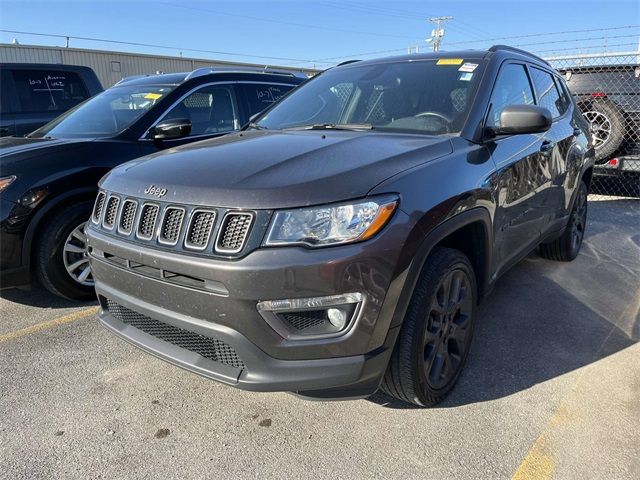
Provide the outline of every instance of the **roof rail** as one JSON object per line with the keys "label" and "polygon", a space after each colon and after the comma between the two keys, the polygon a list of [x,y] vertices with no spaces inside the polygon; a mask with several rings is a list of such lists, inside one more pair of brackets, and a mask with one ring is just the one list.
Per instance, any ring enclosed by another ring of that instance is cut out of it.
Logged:
{"label": "roof rail", "polygon": [[362,61],[358,59],[353,59],[351,60],[344,61],[336,65],[336,67],[337,67],[354,63]]}
{"label": "roof rail", "polygon": [[540,61],[545,64],[550,66],[549,62],[542,58],[536,55],[524,50],[517,48],[505,45],[493,45],[488,51],[492,52],[501,51],[509,51],[527,56],[534,58]]}
{"label": "roof rail", "polygon": [[203,67],[194,70],[187,75],[184,80],[185,81],[205,75],[216,73],[248,73],[271,74],[302,78],[308,78],[304,73],[284,70],[270,69],[266,66],[264,68],[252,67]]}

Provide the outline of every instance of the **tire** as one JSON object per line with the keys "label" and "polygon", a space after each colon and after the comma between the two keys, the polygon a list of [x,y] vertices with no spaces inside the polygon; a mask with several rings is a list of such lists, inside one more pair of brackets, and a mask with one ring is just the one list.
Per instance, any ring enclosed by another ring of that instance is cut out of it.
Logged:
{"label": "tire", "polygon": [[596,99],[590,102],[581,104],[580,108],[584,116],[589,123],[592,133],[594,144],[596,162],[602,162],[610,159],[612,155],[616,152],[621,145],[624,139],[626,131],[626,125],[624,115],[614,103],[606,99]]}
{"label": "tire", "polygon": [[96,298],[93,286],[93,280],[89,272],[83,280],[84,284],[74,279],[66,268],[78,265],[74,270],[79,278],[88,266],[88,260],[81,250],[87,246],[77,236],[79,232],[75,230],[88,221],[91,214],[92,205],[88,203],[81,203],[61,210],[45,221],[44,229],[39,234],[40,239],[36,245],[35,254],[35,265],[38,281],[53,294],[70,299],[84,301]]}
{"label": "tire", "polygon": [[[431,406],[443,400],[454,386],[466,362],[473,334],[477,293],[475,274],[467,257],[458,250],[447,248],[436,248],[429,257],[416,285],[386,372],[381,385],[382,391],[402,401],[421,406]],[[457,284],[461,285],[456,296],[450,288]],[[459,300],[454,306],[453,297]],[[447,375],[436,375],[439,371]]]}
{"label": "tire", "polygon": [[574,260],[579,253],[583,240],[586,226],[587,210],[587,187],[584,181],[580,181],[568,223],[562,235],[552,242],[544,243],[540,245],[540,252],[541,256],[547,259],[566,262]]}

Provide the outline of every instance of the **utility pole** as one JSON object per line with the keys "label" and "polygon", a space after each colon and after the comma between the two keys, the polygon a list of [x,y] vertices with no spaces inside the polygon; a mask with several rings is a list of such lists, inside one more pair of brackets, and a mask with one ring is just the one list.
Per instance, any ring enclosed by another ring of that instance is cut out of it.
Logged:
{"label": "utility pole", "polygon": [[435,52],[439,51],[442,40],[445,34],[445,31],[443,27],[444,22],[448,21],[453,20],[453,16],[440,16],[438,17],[433,17],[429,18],[430,22],[435,24],[436,28],[432,30],[431,39],[430,39],[433,43],[433,51]]}

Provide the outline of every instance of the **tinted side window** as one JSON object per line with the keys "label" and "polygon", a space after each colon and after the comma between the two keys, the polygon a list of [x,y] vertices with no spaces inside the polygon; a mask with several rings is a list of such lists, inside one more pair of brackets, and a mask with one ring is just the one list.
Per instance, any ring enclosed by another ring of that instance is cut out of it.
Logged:
{"label": "tinted side window", "polygon": [[569,108],[572,102],[570,94],[567,87],[560,78],[554,77],[555,84],[560,94],[561,109],[560,107],[561,114],[564,114]]}
{"label": "tinted side window", "polygon": [[562,115],[568,109],[564,99],[561,98],[559,92],[551,74],[537,68],[533,67],[530,70],[533,82],[536,90],[537,104],[540,106],[548,109],[554,119]]}
{"label": "tinted side window", "polygon": [[78,73],[52,70],[14,70],[12,74],[20,106],[22,112],[64,112],[89,97],[88,93]]}
{"label": "tinted side window", "polygon": [[251,116],[262,111],[278,100],[294,87],[293,86],[285,85],[250,84],[249,84],[243,84],[239,86],[243,91],[247,99],[249,110],[249,116]]}
{"label": "tinted side window", "polygon": [[511,105],[530,104],[534,104],[534,97],[530,82],[524,66],[519,64],[507,64],[502,67],[498,75],[491,98],[491,103],[487,122],[487,126],[492,127],[500,127],[500,114],[505,107]]}
{"label": "tinted side window", "polygon": [[192,122],[191,136],[230,132],[239,128],[239,123],[234,93],[231,87],[221,86],[206,86],[192,93],[182,100],[168,112],[161,120],[178,119],[188,119]]}

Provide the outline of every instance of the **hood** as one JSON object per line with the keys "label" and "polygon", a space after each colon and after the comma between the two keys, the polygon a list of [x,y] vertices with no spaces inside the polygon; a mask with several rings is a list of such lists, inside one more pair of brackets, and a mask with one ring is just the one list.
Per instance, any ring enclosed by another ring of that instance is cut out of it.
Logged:
{"label": "hood", "polygon": [[257,209],[284,208],[320,204],[362,197],[382,181],[404,170],[451,153],[452,147],[449,138],[373,132],[329,131],[250,131],[188,145],[129,162],[113,170],[100,185],[105,189],[142,198],[158,198],[143,192],[153,185],[160,191],[167,189],[162,201],[188,204]]}
{"label": "hood", "polygon": [[90,142],[94,140],[85,138],[71,139],[54,139],[38,138],[16,137],[2,137],[0,140],[0,160],[2,167],[6,167],[16,160],[44,153],[51,149],[62,149],[75,147],[79,144]]}

